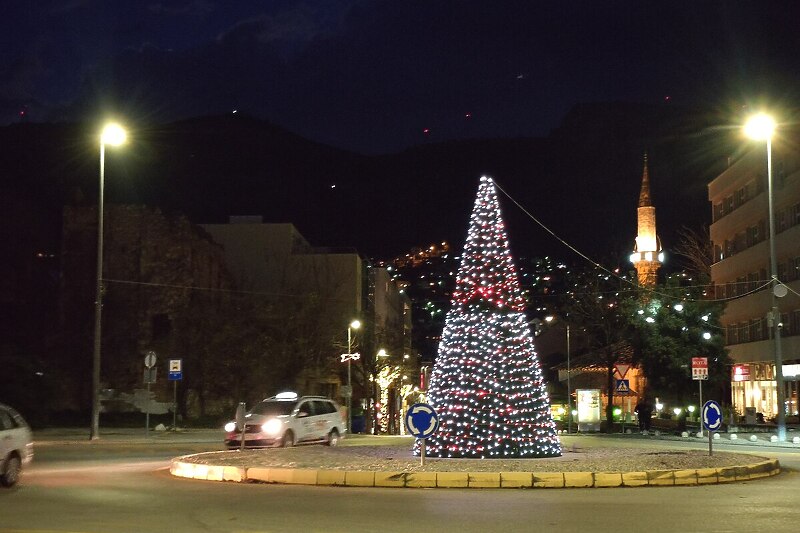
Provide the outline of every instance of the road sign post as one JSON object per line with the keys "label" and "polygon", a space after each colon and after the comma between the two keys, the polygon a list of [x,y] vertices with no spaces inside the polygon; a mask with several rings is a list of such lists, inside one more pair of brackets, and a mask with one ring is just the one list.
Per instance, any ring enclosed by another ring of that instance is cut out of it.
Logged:
{"label": "road sign post", "polygon": [[434,409],[430,405],[422,403],[416,403],[411,406],[406,413],[405,420],[406,426],[410,434],[421,441],[420,448],[421,466],[424,466],[425,452],[425,439],[431,436],[437,431],[439,422],[438,417]]}
{"label": "road sign post", "polygon": [[169,368],[168,379],[172,381],[174,385],[173,388],[173,431],[177,430],[177,382],[182,379],[182,359],[169,359]]}
{"label": "road sign post", "polygon": [[713,433],[720,429],[722,424],[722,411],[720,406],[716,401],[710,400],[703,404],[701,411],[701,419],[703,427],[708,430],[709,440],[709,456],[713,456],[713,447],[712,443],[713,439]]}
{"label": "road sign post", "polygon": [[153,351],[147,351],[144,361],[145,367],[145,378],[147,394],[145,408],[146,413],[145,436],[149,437],[149,425],[150,403],[151,402],[150,395],[150,386],[155,380],[155,371],[154,367],[156,363],[156,353]]}
{"label": "road sign post", "polygon": [[[699,402],[700,406],[704,406],[703,402],[702,385],[703,381],[708,379],[708,357],[692,357],[692,379],[698,381],[699,385]],[[701,422],[700,427],[700,436],[702,439],[703,433],[703,426]]]}

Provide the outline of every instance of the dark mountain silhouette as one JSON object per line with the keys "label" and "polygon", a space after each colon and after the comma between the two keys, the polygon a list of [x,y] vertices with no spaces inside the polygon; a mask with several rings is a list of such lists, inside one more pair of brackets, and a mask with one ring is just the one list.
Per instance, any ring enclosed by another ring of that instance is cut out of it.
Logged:
{"label": "dark mountain silhouette", "polygon": [[[633,245],[643,154],[647,150],[660,234],[668,247],[681,225],[697,226],[709,220],[705,186],[723,167],[732,147],[729,130],[720,128],[713,114],[672,107],[616,103],[577,105],[565,118],[561,127],[545,138],[489,139],[457,141],[416,146],[399,153],[370,157],[315,143],[265,121],[239,114],[195,118],[162,125],[134,125],[128,145],[106,150],[106,202],[146,204],[186,214],[194,223],[224,222],[229,215],[262,215],[267,222],[293,222],[315,246],[355,247],[367,255],[387,258],[428,242],[450,240],[458,251],[462,245],[479,176],[489,175],[524,208],[568,242],[590,255],[625,257]],[[95,203],[98,185],[98,148],[96,124],[17,124],[0,129],[0,177],[5,195],[33,200],[55,224],[65,202]],[[568,256],[573,253],[541,228],[506,197],[501,198],[515,254]]]}

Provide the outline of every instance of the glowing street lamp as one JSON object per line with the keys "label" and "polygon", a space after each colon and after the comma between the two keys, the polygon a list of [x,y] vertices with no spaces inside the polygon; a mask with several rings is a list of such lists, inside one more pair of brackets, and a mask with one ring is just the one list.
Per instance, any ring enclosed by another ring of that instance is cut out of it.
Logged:
{"label": "glowing street lamp", "polygon": [[772,155],[771,140],[777,125],[773,118],[766,114],[760,113],[750,118],[744,127],[744,133],[748,138],[758,141],[766,141],[767,162],[768,200],[769,232],[769,241],[771,276],[771,311],[774,345],[775,372],[778,410],[777,417],[777,426],[778,440],[782,442],[786,440],[786,433],[784,385],[782,365],[780,315],[777,304],[775,290],[778,285],[776,250],[775,238],[774,197],[772,170]]}
{"label": "glowing street lamp", "polygon": [[100,388],[102,313],[102,284],[103,262],[103,227],[104,191],[105,145],[118,146],[124,143],[126,139],[126,132],[119,124],[109,123],[103,129],[100,136],[100,160],[98,206],[98,223],[96,287],[93,358],[92,375],[92,416],[90,432],[90,439],[94,440],[99,438]]}

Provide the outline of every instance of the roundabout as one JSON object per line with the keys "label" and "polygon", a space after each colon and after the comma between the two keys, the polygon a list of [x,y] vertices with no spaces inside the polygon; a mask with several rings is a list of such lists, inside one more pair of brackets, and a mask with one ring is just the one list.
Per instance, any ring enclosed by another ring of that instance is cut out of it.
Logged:
{"label": "roundabout", "polygon": [[170,473],[174,476],[199,480],[329,486],[419,488],[597,488],[702,485],[749,481],[776,475],[781,472],[778,460],[737,452],[717,452],[712,456],[700,449],[688,449],[645,437],[634,436],[627,439],[617,439],[600,436],[566,436],[562,438],[564,453],[559,457],[540,459],[449,459],[427,458],[424,465],[412,453],[413,439],[406,437],[380,437],[357,435],[344,440],[339,447],[310,446],[256,450],[208,452],[177,457],[171,461]]}

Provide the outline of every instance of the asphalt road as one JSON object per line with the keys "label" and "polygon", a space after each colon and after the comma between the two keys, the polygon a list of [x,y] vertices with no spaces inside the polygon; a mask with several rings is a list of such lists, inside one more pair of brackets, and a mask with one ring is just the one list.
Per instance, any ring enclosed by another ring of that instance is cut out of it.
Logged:
{"label": "asphalt road", "polygon": [[[800,452],[763,448],[753,452],[778,458],[792,470],[775,477],[743,483],[693,487],[540,490],[372,489],[220,483],[173,478],[167,471],[170,456],[219,448],[215,443],[141,443],[109,442],[88,444],[56,443],[38,447],[36,459],[17,488],[0,491],[0,532],[52,533],[147,532],[386,532],[433,531],[484,532],[531,531],[692,532],[796,531],[800,522]],[[665,448],[697,446],[689,443],[665,442]],[[636,443],[620,442],[622,447]]]}

